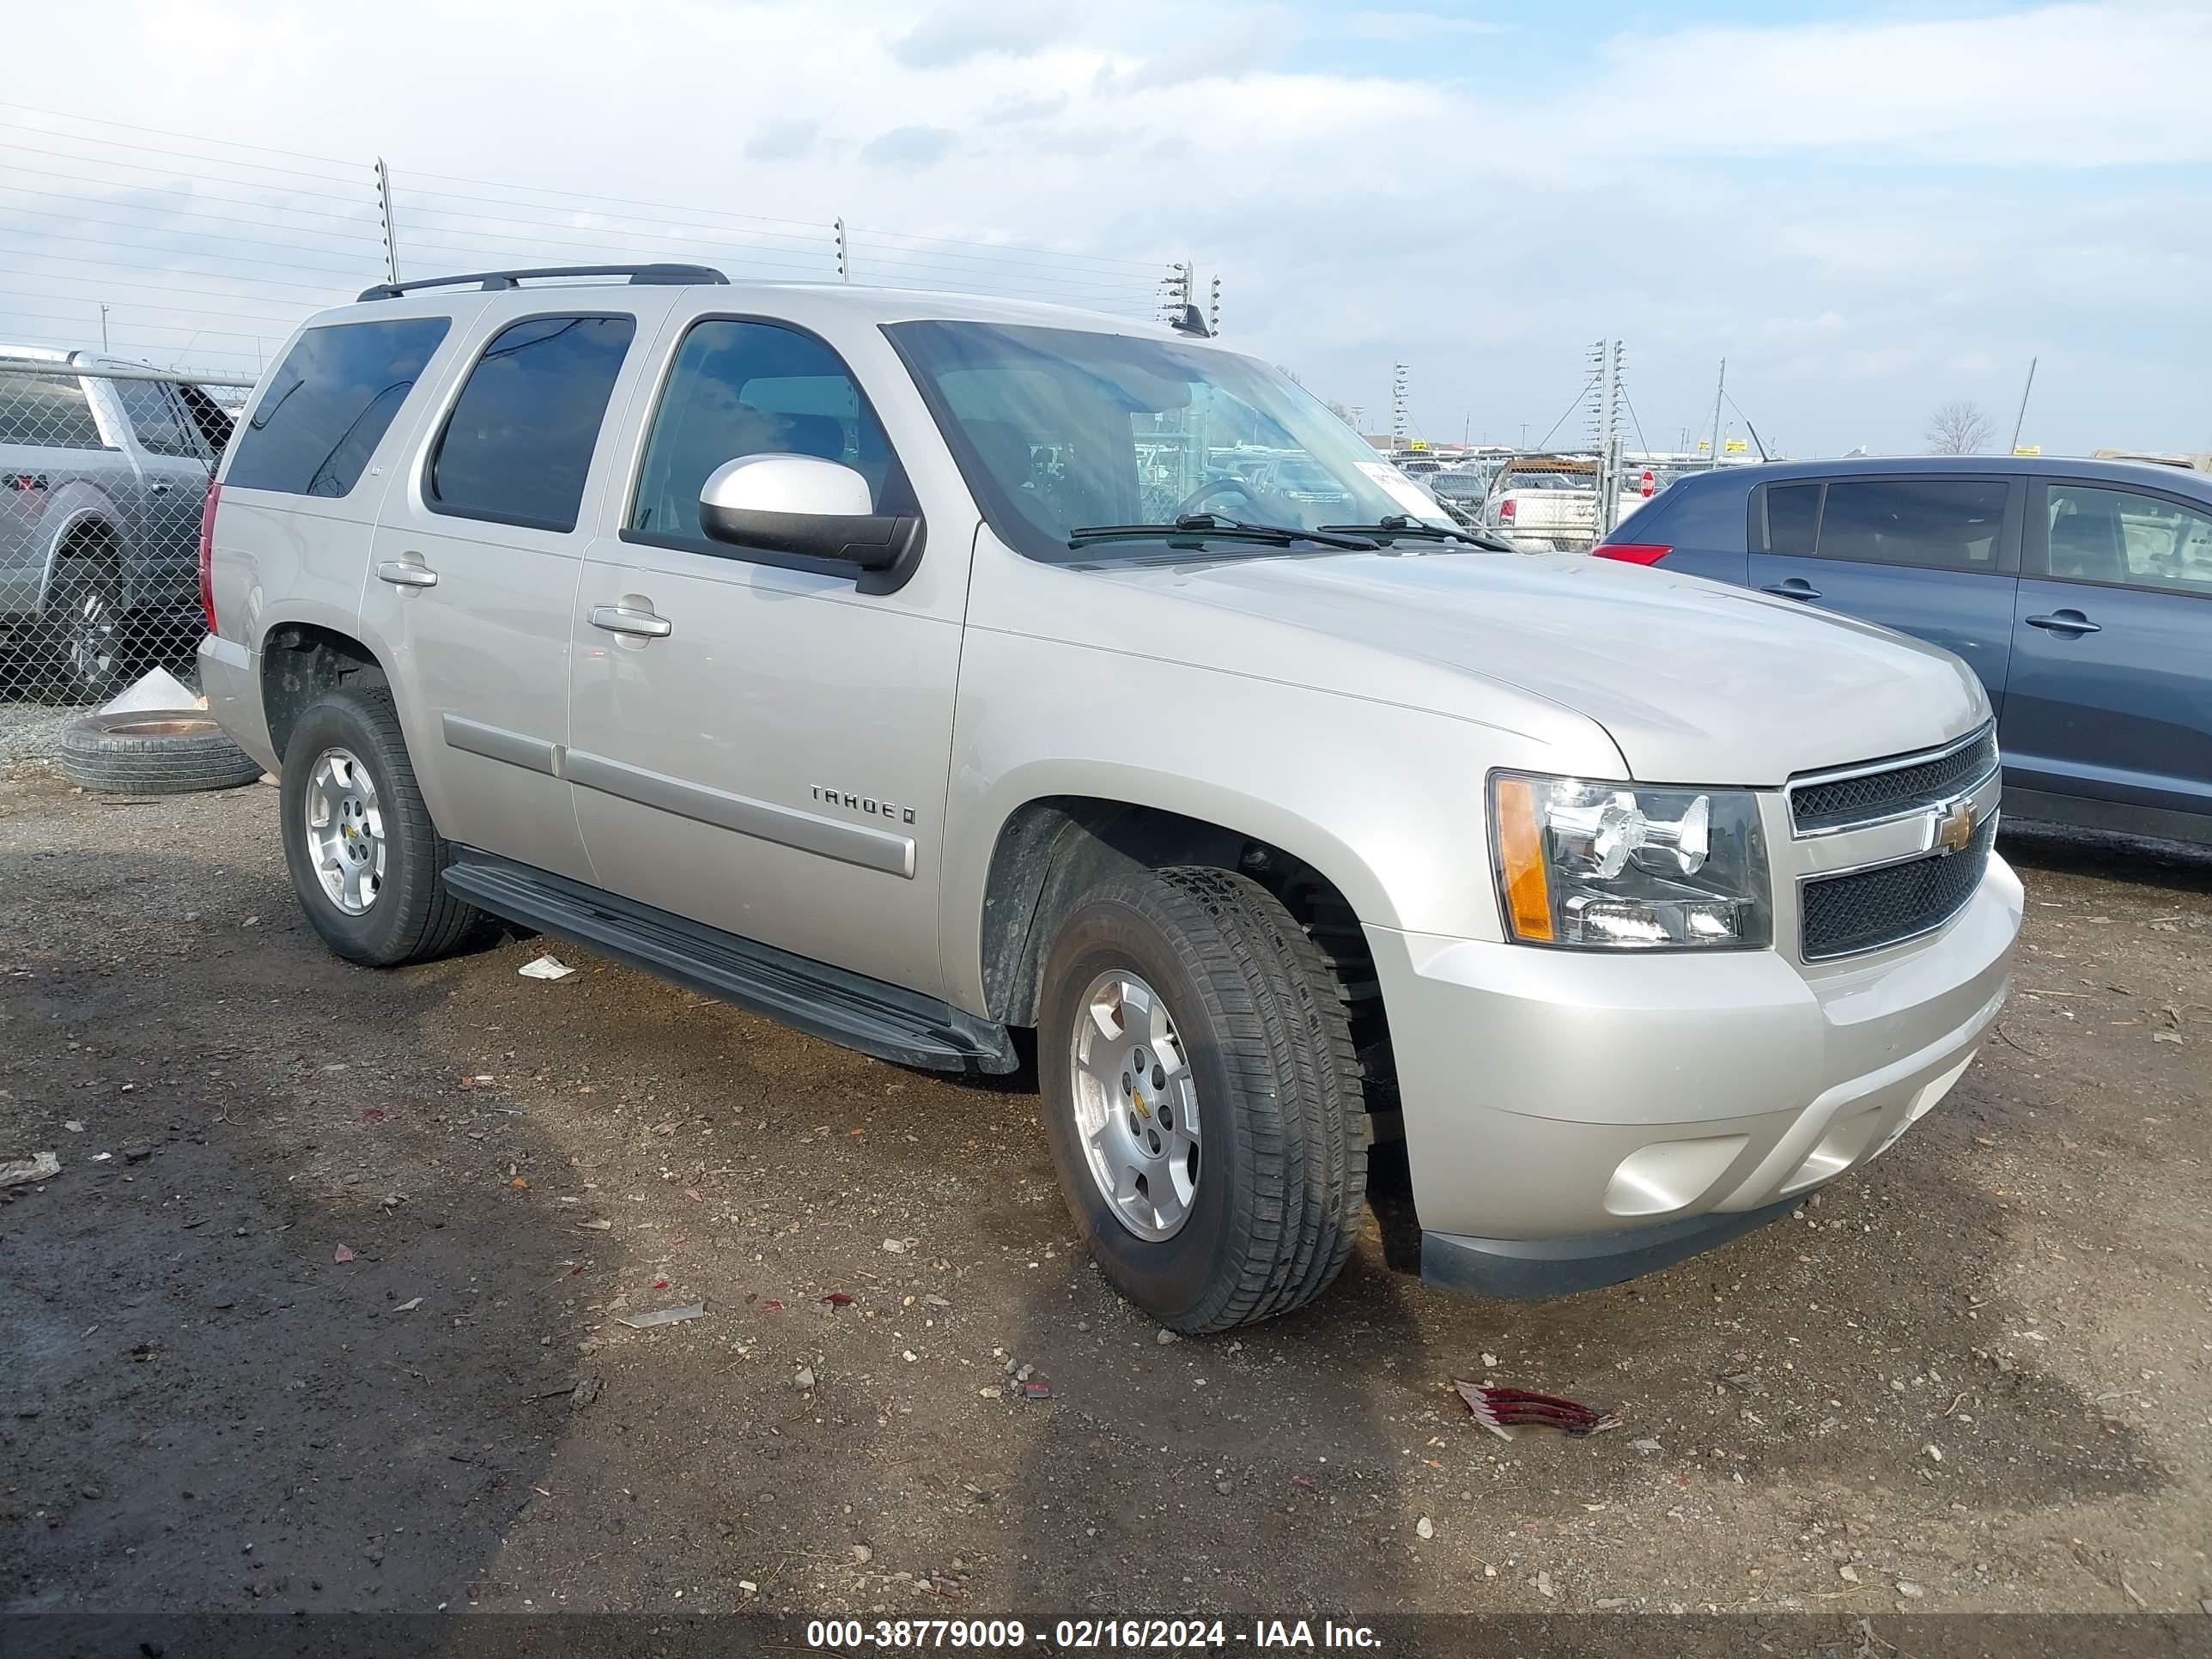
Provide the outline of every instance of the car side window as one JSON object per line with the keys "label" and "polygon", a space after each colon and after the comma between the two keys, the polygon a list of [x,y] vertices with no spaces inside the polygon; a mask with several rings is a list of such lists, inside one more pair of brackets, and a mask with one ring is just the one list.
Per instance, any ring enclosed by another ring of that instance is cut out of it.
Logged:
{"label": "car side window", "polygon": [[451,324],[445,317],[414,317],[380,321],[325,325],[306,329],[266,381],[238,438],[224,480],[226,488],[252,489],[322,497],[344,497],[356,483]]}
{"label": "car side window", "polygon": [[169,387],[161,382],[117,380],[113,383],[139,444],[149,454],[199,459],[204,455]]}
{"label": "car side window", "polygon": [[1768,553],[1808,557],[1814,552],[1820,514],[1822,483],[1817,483],[1768,485],[1765,491],[1765,528],[1763,538],[1755,544]]}
{"label": "car side window", "polygon": [[2051,579],[2118,585],[2212,597],[2212,512],[2160,495],[2088,484],[2054,483],[2045,490],[2045,569]]}
{"label": "car side window", "polygon": [[708,538],[701,526],[699,498],[708,476],[726,462],[749,454],[809,454],[851,467],[866,478],[876,512],[908,510],[905,486],[883,428],[842,362],[825,343],[797,330],[760,321],[708,318],[691,325],[675,356],[653,421],[623,527],[655,541],[726,556],[732,550]]}
{"label": "car side window", "polygon": [[98,450],[106,448],[82,385],[73,378],[0,373],[0,444],[57,448]]}
{"label": "car side window", "polygon": [[1820,514],[1814,552],[1820,558],[1978,573],[1997,572],[2008,485],[2003,480],[1881,478],[1840,479],[1828,483]]}
{"label": "car side window", "polygon": [[533,318],[513,324],[495,335],[471,371],[429,459],[423,484],[426,504],[441,514],[563,532],[575,529],[587,476],[616,380],[635,333],[635,319],[629,315],[563,315]]}

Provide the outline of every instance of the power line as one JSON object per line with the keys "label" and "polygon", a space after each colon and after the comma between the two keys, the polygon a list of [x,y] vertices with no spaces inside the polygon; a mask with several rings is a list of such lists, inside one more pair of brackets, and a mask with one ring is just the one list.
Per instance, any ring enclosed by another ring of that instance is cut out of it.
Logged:
{"label": "power line", "polygon": [[296,159],[313,160],[346,167],[361,165],[354,161],[270,148],[226,139],[212,138],[201,135],[185,134],[112,120],[106,118],[91,118],[0,100],[0,106],[88,125],[106,125],[191,142],[213,143],[270,155],[288,155]]}
{"label": "power line", "polygon": [[[76,213],[60,216],[88,222],[110,222],[103,220],[85,219],[87,210],[96,207],[176,216],[176,210],[102,198],[91,198],[10,184],[0,184],[0,189],[76,205]],[[267,221],[218,215],[206,215],[212,222],[275,230],[297,236],[314,236],[356,240],[367,240],[374,243],[376,238],[335,231],[284,225]],[[341,224],[358,224],[363,232],[374,229],[372,222],[347,220],[325,215]],[[0,212],[35,212],[42,210],[0,208]],[[125,227],[151,229],[155,227]]]}
{"label": "power line", "polygon": [[[52,149],[41,146],[32,146],[11,140],[0,140],[0,147],[56,159],[66,159],[82,164],[143,172],[158,172],[172,177],[190,170],[172,167],[160,169],[143,162],[121,161],[64,149]],[[296,195],[322,196],[332,199],[349,199],[329,192],[306,190],[292,185],[275,185],[258,181],[217,177],[214,182],[267,189],[284,189]],[[193,161],[201,165],[250,165],[222,162],[221,158],[198,157],[175,153],[154,152],[170,155],[173,160]],[[343,180],[318,174],[295,174],[323,182],[340,183]]]}

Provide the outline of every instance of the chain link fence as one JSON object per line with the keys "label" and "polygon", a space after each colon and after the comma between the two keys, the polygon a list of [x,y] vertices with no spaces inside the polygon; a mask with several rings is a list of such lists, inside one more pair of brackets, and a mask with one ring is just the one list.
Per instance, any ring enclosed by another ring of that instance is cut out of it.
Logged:
{"label": "chain link fence", "polygon": [[79,353],[17,350],[0,356],[0,762],[49,750],[60,726],[79,709],[106,702],[151,668],[163,668],[191,685],[204,627],[197,562],[201,520],[212,474],[250,380],[185,377]]}

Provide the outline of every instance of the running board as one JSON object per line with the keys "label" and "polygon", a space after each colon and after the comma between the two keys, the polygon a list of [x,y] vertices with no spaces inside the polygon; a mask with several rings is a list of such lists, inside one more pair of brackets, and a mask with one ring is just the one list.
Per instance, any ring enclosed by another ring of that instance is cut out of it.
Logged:
{"label": "running board", "polygon": [[453,894],[501,918],[575,941],[636,968],[836,1043],[899,1064],[936,1071],[1012,1073],[1019,1064],[1006,1027],[963,1013],[941,1001],[746,939],[526,866],[464,848],[441,878]]}

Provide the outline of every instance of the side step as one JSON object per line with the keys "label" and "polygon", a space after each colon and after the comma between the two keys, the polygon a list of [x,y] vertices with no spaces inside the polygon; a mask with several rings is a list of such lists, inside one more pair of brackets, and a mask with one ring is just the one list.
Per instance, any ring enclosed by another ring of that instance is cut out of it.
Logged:
{"label": "side step", "polygon": [[1016,1070],[1019,1063],[1005,1026],[965,1014],[939,1000],[744,939],[530,866],[465,849],[442,876],[449,890],[497,916],[578,942],[647,972],[833,1042],[892,1062],[930,1070],[1004,1073]]}

